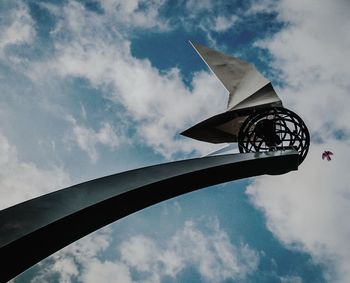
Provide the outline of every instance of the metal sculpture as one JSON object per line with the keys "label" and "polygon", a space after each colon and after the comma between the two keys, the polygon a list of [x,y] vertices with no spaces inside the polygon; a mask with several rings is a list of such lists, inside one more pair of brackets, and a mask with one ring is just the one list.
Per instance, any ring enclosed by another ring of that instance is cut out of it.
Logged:
{"label": "metal sculpture", "polygon": [[180,134],[202,141],[213,143],[227,143],[238,142],[238,147],[240,152],[259,152],[281,150],[289,148],[293,148],[299,152],[299,162],[301,163],[305,158],[307,154],[310,142],[310,138],[308,130],[304,122],[297,114],[283,107],[282,102],[275,91],[270,81],[265,78],[253,65],[240,59],[226,55],[217,51],[201,45],[191,43],[194,48],[203,60],[222,83],[229,93],[228,103],[226,111],[205,120],[195,125]]}
{"label": "metal sculpture", "polygon": [[1,260],[0,282],[5,282],[39,261],[56,251],[86,235],[114,221],[158,202],[208,186],[238,179],[265,174],[282,174],[296,169],[306,156],[309,144],[309,134],[303,121],[293,112],[284,108],[271,83],[254,68],[251,64],[200,45],[193,45],[199,54],[218,77],[230,93],[227,111],[210,118],[183,132],[184,135],[200,140],[216,143],[225,142],[238,142],[241,154],[215,156],[172,162],[133,170],[101,178],[80,184],[39,197],[0,211],[0,256]]}
{"label": "metal sculpture", "polygon": [[67,245],[92,232],[116,220],[161,201],[208,186],[243,178],[265,174],[273,175],[286,173],[298,169],[298,155],[295,150],[282,151],[259,153],[233,154],[185,160],[156,165],[124,172],[83,183],[30,200],[0,211],[0,257],[1,261],[0,282],[6,282],[39,261]]}

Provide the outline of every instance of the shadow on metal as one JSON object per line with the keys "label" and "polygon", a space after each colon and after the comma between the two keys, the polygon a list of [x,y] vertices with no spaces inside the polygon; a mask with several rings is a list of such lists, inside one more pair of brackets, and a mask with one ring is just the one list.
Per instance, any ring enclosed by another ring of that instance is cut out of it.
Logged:
{"label": "shadow on metal", "polygon": [[290,150],[261,153],[253,153],[222,155],[172,162],[133,170],[97,179],[69,187],[16,205],[0,211],[0,255],[1,261],[0,282],[6,282],[36,263],[69,244],[94,231],[125,216],[149,206],[176,196],[216,184],[243,178],[265,174],[282,174],[298,168],[298,151]]}

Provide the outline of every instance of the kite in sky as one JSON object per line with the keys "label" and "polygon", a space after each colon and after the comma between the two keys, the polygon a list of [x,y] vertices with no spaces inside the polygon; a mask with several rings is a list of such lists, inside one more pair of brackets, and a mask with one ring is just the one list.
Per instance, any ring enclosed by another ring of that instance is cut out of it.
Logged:
{"label": "kite in sky", "polygon": [[322,157],[323,161],[325,158],[329,161],[331,161],[331,155],[332,155],[334,154],[330,151],[325,151],[322,153]]}

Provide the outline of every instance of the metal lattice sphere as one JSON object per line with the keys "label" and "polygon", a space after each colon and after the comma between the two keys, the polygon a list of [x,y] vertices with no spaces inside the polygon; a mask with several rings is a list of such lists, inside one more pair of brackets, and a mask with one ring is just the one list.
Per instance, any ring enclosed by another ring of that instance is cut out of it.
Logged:
{"label": "metal lattice sphere", "polygon": [[281,150],[293,148],[299,152],[299,163],[302,163],[306,156],[309,148],[310,140],[308,129],[302,119],[295,113],[283,107],[276,107],[259,111],[252,114],[243,122],[238,135],[238,144],[240,153],[249,152],[259,152]]}

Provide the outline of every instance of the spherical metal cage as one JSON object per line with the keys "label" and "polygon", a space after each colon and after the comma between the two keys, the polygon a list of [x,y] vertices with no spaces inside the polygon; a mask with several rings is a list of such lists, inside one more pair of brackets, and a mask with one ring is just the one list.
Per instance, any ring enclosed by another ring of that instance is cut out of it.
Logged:
{"label": "spherical metal cage", "polygon": [[249,152],[259,152],[281,150],[289,149],[293,148],[299,152],[299,163],[302,163],[306,156],[309,148],[310,140],[310,136],[307,127],[301,118],[293,112],[283,107],[275,107],[272,108],[261,110],[252,114],[243,122],[238,135],[238,144],[240,153]]}

